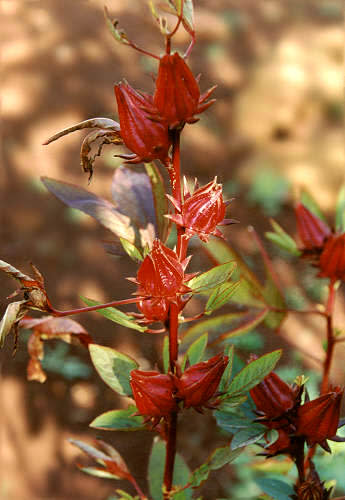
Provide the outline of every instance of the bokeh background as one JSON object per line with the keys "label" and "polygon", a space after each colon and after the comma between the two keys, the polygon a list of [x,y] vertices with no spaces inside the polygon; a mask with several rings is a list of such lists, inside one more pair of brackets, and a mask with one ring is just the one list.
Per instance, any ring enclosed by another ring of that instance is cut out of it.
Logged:
{"label": "bokeh background", "polygon": [[[331,223],[338,190],[344,179],[343,74],[343,48],[342,3],[334,0],[211,0],[196,0],[197,44],[189,61],[195,74],[201,73],[202,91],[217,82],[217,103],[194,125],[185,128],[182,155],[184,172],[207,183],[215,174],[224,185],[228,197],[236,196],[230,214],[242,223],[225,231],[228,238],[254,266],[259,259],[246,227],[253,224],[261,236],[269,229],[269,216],[274,216],[289,233],[296,233],[292,206],[301,187],[307,187],[325,211]],[[107,256],[100,242],[110,236],[90,218],[64,206],[43,189],[38,177],[44,175],[87,187],[87,178],[79,166],[79,147],[83,133],[77,132],[47,147],[41,143],[58,130],[82,120],[98,116],[117,117],[112,85],[124,77],[135,87],[151,92],[154,62],[115,42],[105,27],[102,0],[2,0],[2,88],[3,104],[0,230],[1,258],[28,273],[30,260],[37,265],[45,277],[50,299],[60,309],[80,306],[79,294],[102,301],[128,297],[134,288],[123,279],[137,273],[130,260]],[[88,440],[100,434],[122,451],[144,487],[146,459],[153,438],[149,432],[133,435],[97,433],[87,425],[97,414],[124,405],[93,372],[82,349],[52,342],[46,349],[47,383],[26,382],[26,338],[23,334],[16,358],[11,357],[12,341],[9,337],[1,354],[1,448],[0,497],[9,500],[105,500],[114,490],[114,484],[82,475],[75,466],[80,453],[67,442],[68,436]],[[289,368],[296,361],[291,347],[298,346],[307,354],[299,358],[303,370],[316,367],[307,352],[322,357],[322,324],[292,316],[285,324],[280,337],[263,330],[257,349],[285,346],[284,363]],[[80,320],[97,341],[134,355],[145,369],[154,363],[157,355],[157,337],[130,332],[91,313]],[[144,0],[107,0],[109,10],[137,43],[158,54],[161,50],[161,39]],[[324,288],[309,269],[290,262],[267,243],[290,303],[298,306],[323,297]],[[183,447],[187,463],[195,468],[221,440],[211,429],[212,418],[195,417],[190,413],[184,418]],[[108,146],[97,163],[90,191],[109,199],[112,171],[119,163],[113,156],[115,150]],[[237,474],[227,469],[213,476],[203,495],[208,499],[226,496]],[[0,312],[4,312],[7,302],[4,298],[14,290],[15,283],[1,274]],[[343,349],[340,345],[332,376],[337,383],[344,383]],[[336,305],[336,324],[345,324],[344,302],[341,295]],[[176,37],[177,48],[184,49],[189,39],[181,30]],[[302,283],[308,292],[304,295],[297,286]]]}

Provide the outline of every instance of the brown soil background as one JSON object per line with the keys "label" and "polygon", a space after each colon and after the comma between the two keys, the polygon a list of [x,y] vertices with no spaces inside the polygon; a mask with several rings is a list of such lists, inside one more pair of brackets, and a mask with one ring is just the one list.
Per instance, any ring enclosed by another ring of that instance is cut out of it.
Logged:
{"label": "brown soil background", "polygon": [[[295,187],[287,197],[277,219],[292,235],[295,229],[292,207],[295,191],[306,185],[332,220],[337,191],[344,180],[343,77],[343,49],[344,37],[339,2],[328,0],[268,0],[264,1],[201,0],[195,2],[198,43],[190,59],[194,74],[202,73],[201,86],[203,90],[217,82],[217,103],[194,125],[185,129],[182,155],[184,172],[206,182],[216,174],[221,182],[235,181],[239,187],[231,211],[242,223],[225,231],[235,246],[255,259],[256,251],[246,231],[247,224],[253,224],[261,235],[270,227],[266,216],[246,199],[248,188],[261,165],[270,165]],[[129,49],[114,42],[106,29],[102,12],[103,0],[2,0],[2,84],[3,106],[0,229],[0,258],[29,273],[29,262],[33,261],[44,275],[51,300],[61,309],[81,305],[77,296],[81,294],[101,300],[127,297],[134,289],[123,279],[137,272],[127,259],[117,260],[105,254],[100,241],[109,235],[89,218],[78,218],[39,186],[39,176],[44,175],[87,187],[87,180],[79,167],[79,147],[82,134],[76,133],[46,148],[40,144],[56,131],[79,121],[96,116],[117,116],[112,84],[124,77],[135,87],[148,91],[152,90],[149,62]],[[69,436],[89,440],[99,434],[115,445],[138,475],[140,484],[145,485],[145,469],[152,438],[148,432],[137,435],[98,433],[88,428],[88,423],[99,414],[123,404],[96,376],[71,382],[51,373],[44,385],[27,382],[25,378],[27,355],[23,344],[15,359],[11,358],[11,338],[1,354],[2,369],[0,391],[1,404],[0,497],[7,500],[103,500],[114,491],[114,484],[82,475],[74,466],[80,453],[67,442]],[[92,314],[80,320],[96,340],[137,357],[144,368],[154,364],[157,354],[157,339],[129,332]],[[108,0],[108,8],[134,40],[156,53],[160,51],[160,38],[144,1]],[[217,443],[215,435],[210,429],[211,417],[204,419],[187,414],[184,429],[180,438],[188,464],[196,467]],[[304,351],[323,356],[316,337],[321,336],[321,325],[292,316],[283,327],[284,345],[299,345]],[[114,150],[107,148],[103,158],[97,161],[95,175],[90,190],[109,199]],[[203,495],[209,500],[224,495],[223,485],[232,478],[228,468],[212,478]],[[295,286],[299,274],[278,256],[274,260],[284,287]],[[333,373],[334,382],[344,383],[343,350],[340,346]],[[1,274],[1,313],[6,309],[5,297],[14,290],[14,283]],[[337,325],[344,323],[344,301],[340,297],[336,306]],[[283,340],[268,332],[267,347],[281,345]],[[178,48],[183,48],[188,40],[180,31],[176,39]],[[81,349],[71,348],[74,355],[87,359]],[[285,352],[285,363],[289,358],[288,348]],[[306,367],[312,362],[306,355]]]}

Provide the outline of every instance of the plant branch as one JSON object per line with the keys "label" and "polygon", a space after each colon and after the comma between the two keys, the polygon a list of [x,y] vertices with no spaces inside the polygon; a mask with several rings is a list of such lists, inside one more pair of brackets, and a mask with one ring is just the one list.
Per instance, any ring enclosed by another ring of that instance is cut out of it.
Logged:
{"label": "plant branch", "polygon": [[329,290],[327,303],[326,308],[326,317],[327,339],[327,350],[323,368],[323,376],[321,386],[321,394],[327,393],[329,388],[329,378],[332,360],[333,358],[335,343],[335,339],[333,331],[333,315],[335,295],[335,281],[331,280],[329,284]]}
{"label": "plant branch", "polygon": [[64,311],[62,311],[52,308],[52,314],[57,317],[61,317],[73,315],[81,313],[95,311],[106,308],[113,307],[120,305],[131,304],[139,302],[141,300],[138,296],[137,298],[126,299],[118,301],[114,301],[102,304],[98,304],[98,305],[81,308]]}

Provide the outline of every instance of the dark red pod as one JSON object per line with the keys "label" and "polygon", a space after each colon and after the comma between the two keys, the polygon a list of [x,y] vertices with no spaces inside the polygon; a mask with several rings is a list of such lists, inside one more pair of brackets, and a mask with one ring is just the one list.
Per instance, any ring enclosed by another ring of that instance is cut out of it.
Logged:
{"label": "dark red pod", "polygon": [[174,396],[174,385],[172,377],[166,374],[162,374],[156,371],[147,371],[133,370],[130,375],[130,384],[133,392],[133,396],[139,413],[144,416],[153,417],[161,417],[166,416],[177,409],[176,402]]}
{"label": "dark red pod", "polygon": [[185,196],[185,200],[181,208],[175,200],[171,199],[177,209],[181,213],[167,216],[178,225],[184,227],[187,235],[191,236],[197,234],[201,240],[207,242],[211,234],[219,237],[223,237],[222,233],[217,229],[217,225],[221,223],[226,224],[234,221],[224,219],[226,206],[223,200],[222,189],[222,185],[217,183],[215,179],[206,185],[198,189],[191,195],[189,193]]}
{"label": "dark red pod", "polygon": [[277,428],[281,425],[278,421],[270,422],[271,419],[277,419],[282,416],[296,405],[299,388],[295,388],[284,382],[278,375],[272,372],[264,378],[264,380],[252,389],[250,390],[250,394],[254,402],[259,413],[263,415],[268,421],[263,423],[271,428]]}
{"label": "dark red pod", "polygon": [[297,417],[297,434],[305,437],[309,445],[320,443],[335,436],[336,434],[339,423],[340,409],[343,392],[339,387],[335,387],[332,391],[325,394],[314,400],[308,402],[298,408]]}
{"label": "dark red pod", "polygon": [[340,235],[333,235],[327,240],[325,244],[319,260],[319,267],[320,271],[318,275],[320,277],[325,277],[329,278],[334,281],[337,280],[345,280],[345,233]]}
{"label": "dark red pod", "polygon": [[169,300],[162,298],[147,298],[140,301],[137,305],[138,309],[142,312],[146,320],[151,321],[149,322],[159,321],[163,322],[167,319],[169,311]]}
{"label": "dark red pod", "polygon": [[153,105],[153,100],[151,96],[139,93],[132,88],[128,83],[121,83],[115,86],[115,94],[117,102],[121,132],[121,136],[125,144],[134,154],[133,156],[124,155],[120,155],[128,160],[128,163],[150,162],[156,158],[164,162],[167,160],[169,150],[171,143],[169,136],[167,123],[151,118],[157,114],[157,110]]}
{"label": "dark red pod", "polygon": [[215,100],[205,102],[211,94],[215,87],[210,90],[201,96],[199,86],[197,81],[190,69],[182,57],[177,53],[172,54],[165,54],[160,60],[155,92],[153,101],[161,116],[168,124],[170,128],[174,128],[182,126],[186,123],[193,123],[197,120],[194,115],[200,113],[210,106]]}
{"label": "dark red pod", "polygon": [[211,358],[207,361],[198,363],[186,369],[180,378],[176,378],[175,382],[178,390],[176,396],[183,400],[185,408],[193,407],[198,409],[206,405],[215,394],[225,369],[228,363],[228,357],[220,353],[219,354]]}
{"label": "dark red pod", "polygon": [[[269,456],[270,457],[285,453],[288,453],[291,446],[291,440],[288,432],[282,429],[280,429],[276,432],[278,432],[278,439],[277,439],[271,444],[265,447],[265,455]],[[267,437],[266,440],[267,442]]]}
{"label": "dark red pod", "polygon": [[155,240],[151,252],[146,256],[139,269],[137,275],[137,282],[139,286],[138,294],[145,297],[176,298],[177,294],[180,290],[183,284],[184,276],[184,269],[175,252],[162,244],[160,240]]}
{"label": "dark red pod", "polygon": [[319,218],[307,209],[302,203],[298,203],[295,209],[298,235],[303,245],[303,249],[308,250],[321,249],[325,241],[331,234],[331,230],[326,223]]}

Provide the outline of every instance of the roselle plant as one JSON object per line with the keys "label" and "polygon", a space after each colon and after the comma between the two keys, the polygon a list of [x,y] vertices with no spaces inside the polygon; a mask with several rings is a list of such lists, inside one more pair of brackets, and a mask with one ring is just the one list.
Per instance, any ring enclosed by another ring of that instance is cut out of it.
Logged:
{"label": "roselle plant", "polygon": [[[273,265],[259,237],[252,227],[249,233],[258,246],[265,272],[265,284],[261,282],[239,254],[226,241],[219,227],[237,222],[226,215],[229,202],[224,200],[222,186],[215,177],[202,187],[196,178],[193,188],[181,173],[180,144],[185,127],[193,124],[215,100],[210,98],[215,86],[201,94],[199,78],[193,75],[188,63],[196,39],[192,0],[166,0],[159,8],[151,4],[152,13],[165,42],[164,55],[151,54],[128,38],[105,9],[106,20],[115,40],[158,62],[153,95],[133,89],[125,80],[114,86],[119,123],[109,118],[93,118],[63,130],[47,140],[47,144],[73,131],[85,128],[94,129],[84,139],[81,149],[81,165],[91,181],[95,160],[104,145],[125,146],[129,153],[115,152],[125,163],[116,169],[112,180],[113,204],[80,187],[47,178],[41,179],[47,189],[69,206],[91,215],[114,234],[117,240],[105,245],[110,254],[128,254],[134,263],[132,296],[102,304],[93,299],[82,297],[85,307],[64,311],[55,308],[47,295],[43,277],[34,265],[31,277],[0,260],[0,269],[19,282],[19,288],[10,297],[22,294],[22,299],[9,304],[0,325],[1,346],[10,332],[14,331],[16,351],[20,329],[30,330],[27,375],[29,380],[46,381],[46,375],[41,365],[44,354],[44,341],[55,338],[68,342],[77,342],[89,350],[91,361],[104,382],[119,395],[133,399],[129,407],[100,414],[91,424],[91,428],[122,431],[150,430],[155,437],[148,467],[149,492],[143,491],[119,453],[103,440],[95,446],[76,440],[70,441],[98,463],[80,469],[89,474],[104,478],[128,480],[137,496],[116,489],[116,499],[189,499],[198,496],[197,489],[207,480],[211,472],[235,461],[246,447],[255,443],[264,458],[283,456],[296,467],[288,482],[276,478],[259,483],[263,494],[278,499],[324,500],[332,497],[332,485],[326,482],[333,477],[320,477],[314,459],[318,446],[331,453],[329,441],[344,441],[336,432],[345,422],[340,417],[343,388],[331,385],[331,367],[337,343],[345,340],[345,335],[333,326],[334,302],[339,283],[345,279],[345,192],[341,193],[337,206],[335,229],[329,226],[307,195],[296,206],[297,243],[273,220],[273,230],[267,237],[295,257],[318,269],[318,276],[329,280],[327,304],[304,310],[293,310],[287,306]],[[233,340],[246,335],[261,324],[279,333],[279,328],[288,313],[319,316],[325,325],[327,343],[319,395],[310,400],[305,377],[285,381],[273,371],[283,351],[277,350],[258,357],[255,353],[243,360],[234,351]],[[161,356],[151,370],[142,370],[138,362],[127,355],[97,343],[97,335],[92,336],[71,316],[96,310],[108,319],[137,332],[139,336],[154,335],[161,339]],[[226,440],[224,446],[211,450],[207,461],[191,472],[176,451],[182,412],[193,410],[203,414],[211,410]],[[192,238],[198,240],[215,265],[206,271],[189,272],[192,255],[189,244]],[[173,42],[177,29],[184,29],[191,38],[184,55],[174,51]],[[198,295],[204,307],[192,317],[185,317],[185,306]],[[136,311],[124,312],[117,308],[130,303]],[[212,316],[223,306],[231,308],[230,312]],[[174,228],[176,232],[176,244],[168,236]],[[38,317],[31,316],[31,310],[45,313]],[[170,186],[165,186],[164,177],[170,178]],[[144,163],[144,170],[138,168],[137,163]]]}

